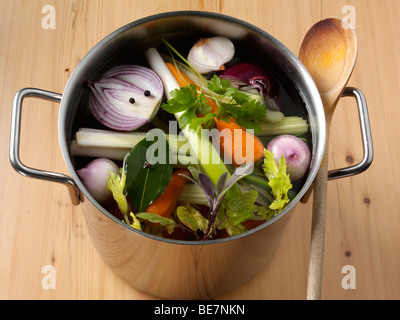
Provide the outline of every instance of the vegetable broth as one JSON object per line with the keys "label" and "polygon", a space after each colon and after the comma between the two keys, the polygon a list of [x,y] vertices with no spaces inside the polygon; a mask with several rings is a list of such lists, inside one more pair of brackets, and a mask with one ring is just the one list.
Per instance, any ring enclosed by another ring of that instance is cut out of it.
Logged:
{"label": "vegetable broth", "polygon": [[[257,48],[249,46],[247,42],[233,41],[235,46],[236,51],[234,61],[245,61],[254,63],[266,69],[271,77],[276,87],[276,93],[273,98],[285,116],[297,116],[307,119],[307,112],[303,101],[295,86],[292,82],[283,72],[279,70],[279,66],[274,65],[273,59],[266,61],[263,54],[255,55],[254,52],[258,52]],[[158,38],[151,38],[122,52],[103,67],[98,72],[91,80],[95,80],[101,77],[105,71],[117,65],[130,64],[136,64],[148,66],[143,53],[149,47],[153,46],[166,55],[171,55]],[[83,95],[73,121],[72,140],[74,139],[74,133],[81,127],[101,129],[108,129],[98,122],[92,115],[88,107],[89,88],[85,88]],[[196,35],[184,33],[166,35],[166,39],[181,53],[185,56],[194,43],[200,38],[209,36],[204,34],[200,35]],[[94,158],[86,157],[75,157],[74,155],[73,160],[76,170],[82,168]],[[168,126],[168,121],[176,121],[175,117],[160,108],[157,116]],[[104,205],[105,208],[118,218],[122,220],[122,215],[113,203],[112,205]],[[302,179],[293,183],[293,191],[297,193],[301,188],[305,180],[307,175]],[[193,240],[193,236],[181,230],[177,237],[184,240]],[[310,131],[300,137],[308,143],[311,151],[312,144]],[[155,127],[151,122],[137,130],[142,131],[147,131]],[[270,137],[262,137],[265,148]],[[204,206],[200,206],[201,212],[205,215],[206,210]],[[220,232],[216,237],[222,237],[227,235]],[[118,166],[122,166],[122,162],[117,162]],[[164,231],[164,236],[167,236]]]}

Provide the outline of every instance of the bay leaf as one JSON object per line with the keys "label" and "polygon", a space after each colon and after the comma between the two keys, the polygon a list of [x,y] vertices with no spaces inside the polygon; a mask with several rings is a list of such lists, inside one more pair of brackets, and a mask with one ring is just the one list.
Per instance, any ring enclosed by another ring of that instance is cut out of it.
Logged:
{"label": "bay leaf", "polygon": [[126,169],[127,173],[126,184],[126,189],[129,197],[136,212],[142,212],[155,200],[159,197],[166,188],[172,178],[173,165],[169,163],[169,147],[166,139],[164,145],[166,150],[156,150],[159,152],[165,152],[165,161],[161,163],[158,162],[154,163],[154,159],[148,159],[147,152],[152,145],[157,142],[149,141],[145,138],[138,143],[131,151],[126,161]]}

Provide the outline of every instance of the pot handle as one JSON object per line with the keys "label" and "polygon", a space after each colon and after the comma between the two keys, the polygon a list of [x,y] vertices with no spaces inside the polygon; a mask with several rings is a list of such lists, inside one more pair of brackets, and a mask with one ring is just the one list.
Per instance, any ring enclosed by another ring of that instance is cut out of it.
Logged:
{"label": "pot handle", "polygon": [[368,113],[366,98],[365,97],[361,90],[353,87],[346,87],[341,97],[354,97],[357,102],[360,123],[363,146],[364,153],[363,158],[358,164],[349,167],[338,169],[330,170],[328,173],[328,180],[332,180],[352,176],[361,173],[368,169],[371,164],[373,160],[373,149],[372,136]]}
{"label": "pot handle", "polygon": [[[347,87],[343,92],[341,97],[354,97],[357,103],[360,123],[363,146],[364,153],[363,158],[358,164],[348,167],[328,171],[328,180],[333,180],[346,177],[352,176],[363,172],[368,169],[372,162],[373,158],[373,151],[372,136],[369,119],[366,99],[362,91],[356,88],[352,87]],[[313,188],[313,184],[312,184],[300,201],[303,203],[307,203],[308,200],[311,195]]]}
{"label": "pot handle", "polygon": [[22,175],[34,178],[42,179],[65,184],[68,188],[73,205],[78,205],[80,202],[80,193],[78,188],[72,178],[63,174],[45,171],[32,168],[25,165],[20,161],[19,154],[20,131],[22,102],[25,97],[32,97],[51,101],[60,102],[62,98],[61,94],[33,88],[25,88],[18,91],[14,97],[12,111],[9,158],[10,157],[11,164],[16,171]]}

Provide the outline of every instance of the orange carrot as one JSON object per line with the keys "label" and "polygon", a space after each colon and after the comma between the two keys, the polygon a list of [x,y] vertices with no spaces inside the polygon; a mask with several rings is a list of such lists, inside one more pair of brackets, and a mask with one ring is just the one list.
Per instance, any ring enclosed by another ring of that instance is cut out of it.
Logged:
{"label": "orange carrot", "polygon": [[149,205],[145,211],[151,213],[157,214],[164,217],[170,217],[175,207],[178,200],[179,196],[183,189],[187,180],[187,179],[179,175],[180,174],[190,175],[189,171],[185,169],[178,169],[173,173],[170,181],[163,193],[154,201]]}
{"label": "orange carrot", "polygon": [[[231,159],[234,166],[239,166],[247,162],[256,162],[264,156],[264,146],[259,138],[249,133],[242,127],[237,124],[235,120],[231,117],[229,122],[216,118],[214,118],[219,132],[225,131],[220,136],[220,149],[227,158]],[[194,83],[191,79],[182,72],[179,72],[173,63],[165,63],[181,87],[183,87]],[[208,103],[213,109],[214,113],[218,108],[216,103],[213,99],[206,97]],[[235,140],[235,130],[241,130],[241,139],[236,141]],[[250,146],[246,144],[250,141]],[[239,150],[241,154],[238,154]]]}
{"label": "orange carrot", "polygon": [[177,69],[174,64],[170,63],[166,63],[166,64],[168,68],[171,72],[177,81],[180,87],[182,87],[186,86],[190,84],[194,84],[194,82],[185,74]]}
{"label": "orange carrot", "polygon": [[[248,162],[256,162],[264,156],[264,145],[257,137],[251,134],[237,124],[235,120],[232,117],[229,122],[226,122],[221,120],[216,122],[220,140],[220,151],[227,157],[231,157],[232,164],[237,167]],[[232,155],[232,150],[234,151]]]}

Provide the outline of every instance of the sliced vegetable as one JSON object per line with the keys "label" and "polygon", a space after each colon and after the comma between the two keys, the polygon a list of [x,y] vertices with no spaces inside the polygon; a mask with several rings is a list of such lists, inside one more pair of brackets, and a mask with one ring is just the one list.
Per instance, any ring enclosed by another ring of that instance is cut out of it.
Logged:
{"label": "sliced vegetable", "polygon": [[168,185],[161,195],[148,206],[145,211],[151,213],[157,214],[164,217],[170,217],[177,203],[179,197],[187,181],[182,175],[190,175],[190,171],[183,169],[177,169],[172,175],[172,177]]}
{"label": "sliced vegetable", "polygon": [[104,158],[98,158],[90,162],[83,168],[77,171],[78,175],[82,181],[83,184],[96,201],[100,203],[104,203],[112,198],[112,193],[107,187],[107,179],[110,171],[115,173],[119,173],[119,167],[112,161],[108,159]]}
{"label": "sliced vegetable", "polygon": [[261,159],[264,154],[264,146],[260,139],[250,133],[242,127],[238,125],[234,119],[232,119],[228,122],[222,121],[216,121],[219,133],[220,149],[227,161],[237,167],[245,163],[253,162],[254,163]]}
{"label": "sliced vegetable", "polygon": [[234,56],[235,52],[235,48],[231,40],[225,37],[216,36],[218,37],[203,38],[196,42],[194,46],[190,50],[188,54],[187,60],[197,71],[203,74],[208,73],[212,71],[220,71],[225,69],[224,65],[231,60]]}
{"label": "sliced vegetable", "polygon": [[138,128],[151,120],[157,112],[163,96],[163,84],[157,74],[150,69],[143,66],[135,65],[125,65],[115,67],[109,70],[97,81],[89,81],[88,85],[91,90],[89,101],[89,107],[94,117],[102,124],[109,128],[124,131],[130,131]]}
{"label": "sliced vegetable", "polygon": [[305,174],[309,167],[311,159],[311,154],[308,145],[304,141],[297,137],[292,135],[280,135],[271,140],[267,146],[267,149],[273,153],[276,161],[278,164],[282,156],[285,158],[287,167],[287,172],[290,176],[291,180],[294,181],[301,179]]}

